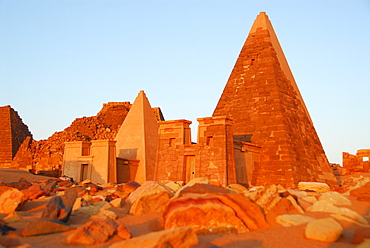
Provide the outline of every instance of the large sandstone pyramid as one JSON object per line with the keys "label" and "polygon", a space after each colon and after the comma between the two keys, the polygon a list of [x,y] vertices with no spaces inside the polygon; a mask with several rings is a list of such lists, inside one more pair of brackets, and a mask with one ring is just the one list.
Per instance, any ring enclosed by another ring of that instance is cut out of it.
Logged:
{"label": "large sandstone pyramid", "polygon": [[260,161],[254,167],[252,178],[252,185],[262,185],[272,183],[279,183],[285,186],[295,186],[301,181],[313,181],[326,182],[332,184],[336,181],[310,117],[275,33],[266,13],[261,12],[257,17],[251,29],[248,37],[242,49],[219,101],[212,116],[226,116],[232,119],[234,135],[241,137],[252,137],[245,140],[261,147],[260,154]]}

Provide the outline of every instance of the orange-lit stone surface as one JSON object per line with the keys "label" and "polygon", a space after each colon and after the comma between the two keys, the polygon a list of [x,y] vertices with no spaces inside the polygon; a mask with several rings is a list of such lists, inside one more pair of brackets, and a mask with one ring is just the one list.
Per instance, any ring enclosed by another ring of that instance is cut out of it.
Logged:
{"label": "orange-lit stone surface", "polygon": [[365,173],[369,173],[370,171],[370,160],[369,162],[370,154],[370,149],[361,149],[357,151],[356,155],[351,154],[346,152],[343,152],[343,161],[342,159],[343,165],[344,173],[348,175],[354,174]]}
{"label": "orange-lit stone surface", "polygon": [[[110,102],[103,105],[103,107],[96,116],[79,118],[75,119],[69,127],[60,132],[56,132],[46,140],[34,141],[25,140],[21,147],[19,149],[10,167],[28,170],[32,170],[35,172],[53,170],[62,170],[64,147],[64,143],[72,141],[84,141],[108,139],[113,140],[117,133],[118,129],[122,123],[131,107],[130,102]],[[3,135],[0,135],[0,139],[2,139]]]}
{"label": "orange-lit stone surface", "polygon": [[214,111],[213,116],[225,116],[233,120],[233,129],[234,135],[251,135],[251,143],[261,147],[259,163],[255,163],[251,180],[252,185],[262,185],[274,183],[292,187],[301,181],[316,181],[336,184],[334,177],[321,144],[297,86],[295,82],[271,24],[266,14],[262,12],[258,16],[241,51],[220,99]]}
{"label": "orange-lit stone surface", "polygon": [[19,148],[28,136],[28,142],[31,138],[32,141],[32,134],[28,129],[27,125],[24,124],[16,111],[8,105],[9,106],[0,107],[0,167],[10,167],[13,159],[15,156]]}
{"label": "orange-lit stone surface", "polygon": [[[78,118],[64,131],[53,134],[49,139],[36,142],[25,138],[10,166],[17,168],[30,169],[34,171],[47,170],[62,170],[64,147],[68,149],[77,144],[70,143],[65,146],[65,142],[78,142],[78,149],[65,157],[64,172],[74,177],[78,180],[82,179],[81,164],[90,164],[101,159],[103,168],[93,167],[87,170],[89,180],[99,174],[103,178],[101,182],[111,182],[135,180],[140,183],[150,180],[187,182],[195,177],[206,177],[213,183],[223,185],[237,183],[247,186],[253,185],[280,184],[287,187],[295,187],[300,181],[313,182],[323,182],[333,185],[338,185],[332,169],[329,164],[308,112],[271,24],[266,14],[261,12],[255,21],[214,112],[212,117],[198,118],[198,143],[192,143],[189,126],[192,122],[185,120],[177,120],[165,121],[159,108],[152,109],[144,92],[140,92],[133,105],[128,102],[114,102],[105,104],[97,116]],[[116,140],[114,156],[112,150],[114,145],[110,144],[108,149],[92,152],[94,146],[83,148],[83,141],[98,144],[98,140]],[[85,156],[83,149],[90,151]],[[73,166],[69,161],[75,161]]]}
{"label": "orange-lit stone surface", "polygon": [[192,122],[185,120],[179,120],[159,122],[159,140],[155,176],[155,180],[162,181],[170,180],[173,181],[182,181],[186,183],[196,177],[206,177],[213,181],[224,185],[236,183],[236,178],[234,161],[233,138],[230,120],[224,117],[209,117],[207,118],[198,118],[199,125],[198,128],[198,144],[192,144],[190,140],[190,130],[189,126]]}
{"label": "orange-lit stone surface", "polygon": [[148,180],[153,180],[158,138],[158,120],[154,113],[147,97],[144,91],[140,91],[131,108],[126,118],[122,124],[115,138],[116,142],[116,151],[117,157],[136,160],[140,161],[138,165],[134,180],[141,184]]}

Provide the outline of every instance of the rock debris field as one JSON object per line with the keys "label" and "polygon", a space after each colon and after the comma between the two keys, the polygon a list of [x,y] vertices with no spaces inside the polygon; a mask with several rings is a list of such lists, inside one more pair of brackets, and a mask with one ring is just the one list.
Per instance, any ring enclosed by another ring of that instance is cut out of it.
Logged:
{"label": "rock debris field", "polygon": [[192,247],[205,248],[228,247],[370,247],[370,177],[364,176],[348,177],[342,181],[342,186],[334,189],[323,183],[309,182],[301,182],[296,189],[286,189],[279,185],[258,186],[247,188],[237,183],[223,187],[216,185],[205,178],[196,178],[184,185],[174,182],[161,183],[153,181],[148,181],[141,185],[135,182],[98,185],[88,180],[78,183],[73,183],[67,180],[37,176],[24,171],[9,169],[0,169],[0,247],[174,247]]}

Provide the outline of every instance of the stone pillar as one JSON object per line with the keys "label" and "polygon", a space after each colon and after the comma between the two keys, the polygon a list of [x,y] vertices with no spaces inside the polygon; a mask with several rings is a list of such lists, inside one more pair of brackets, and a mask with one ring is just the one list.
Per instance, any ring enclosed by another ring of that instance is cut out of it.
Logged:
{"label": "stone pillar", "polygon": [[155,170],[155,176],[154,180],[161,181],[169,180],[176,181],[184,181],[184,165],[183,156],[180,156],[179,149],[182,149],[184,145],[191,145],[191,133],[189,125],[193,122],[184,119],[180,120],[163,121],[159,122],[158,146]]}
{"label": "stone pillar", "polygon": [[200,176],[205,176],[212,180],[217,181],[225,186],[229,184],[236,183],[236,176],[234,154],[233,136],[231,120],[223,116],[218,116],[216,117],[198,118],[197,121],[199,122],[198,131],[198,145],[203,146],[202,153],[200,160]]}

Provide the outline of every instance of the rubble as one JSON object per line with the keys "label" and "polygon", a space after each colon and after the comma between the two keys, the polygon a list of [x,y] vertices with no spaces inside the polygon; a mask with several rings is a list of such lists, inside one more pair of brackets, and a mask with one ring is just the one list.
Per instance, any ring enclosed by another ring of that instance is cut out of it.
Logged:
{"label": "rubble", "polygon": [[[54,184],[47,180],[38,182],[33,181],[28,189],[45,189],[46,185],[52,186],[50,194],[29,200],[16,211],[14,208],[7,214],[0,215],[0,226],[4,229],[0,240],[6,244],[15,244],[18,239],[31,245],[36,245],[34,237],[42,237],[53,234],[53,245],[104,245],[104,247],[133,246],[144,243],[150,245],[177,244],[182,240],[185,248],[198,243],[205,247],[216,241],[215,235],[220,238],[233,234],[233,237],[243,244],[245,235],[266,235],[270,232],[283,232],[287,227],[299,230],[292,235],[308,246],[315,240],[324,244],[335,242],[343,245],[348,244],[365,242],[368,237],[370,203],[359,201],[349,193],[340,194],[334,191],[323,192],[303,191],[296,189],[287,189],[277,185],[248,188],[235,185],[225,187],[199,183],[179,188],[176,192],[172,189],[155,181],[149,181],[140,186],[135,183],[97,185],[91,182],[64,184],[62,180]],[[1,186],[6,191],[15,191],[22,197],[22,192],[14,188]],[[341,233],[351,233],[353,239],[343,239]],[[117,192],[125,193],[126,200],[116,196]],[[100,202],[93,202],[95,196]],[[50,241],[45,240],[44,246]]]}

